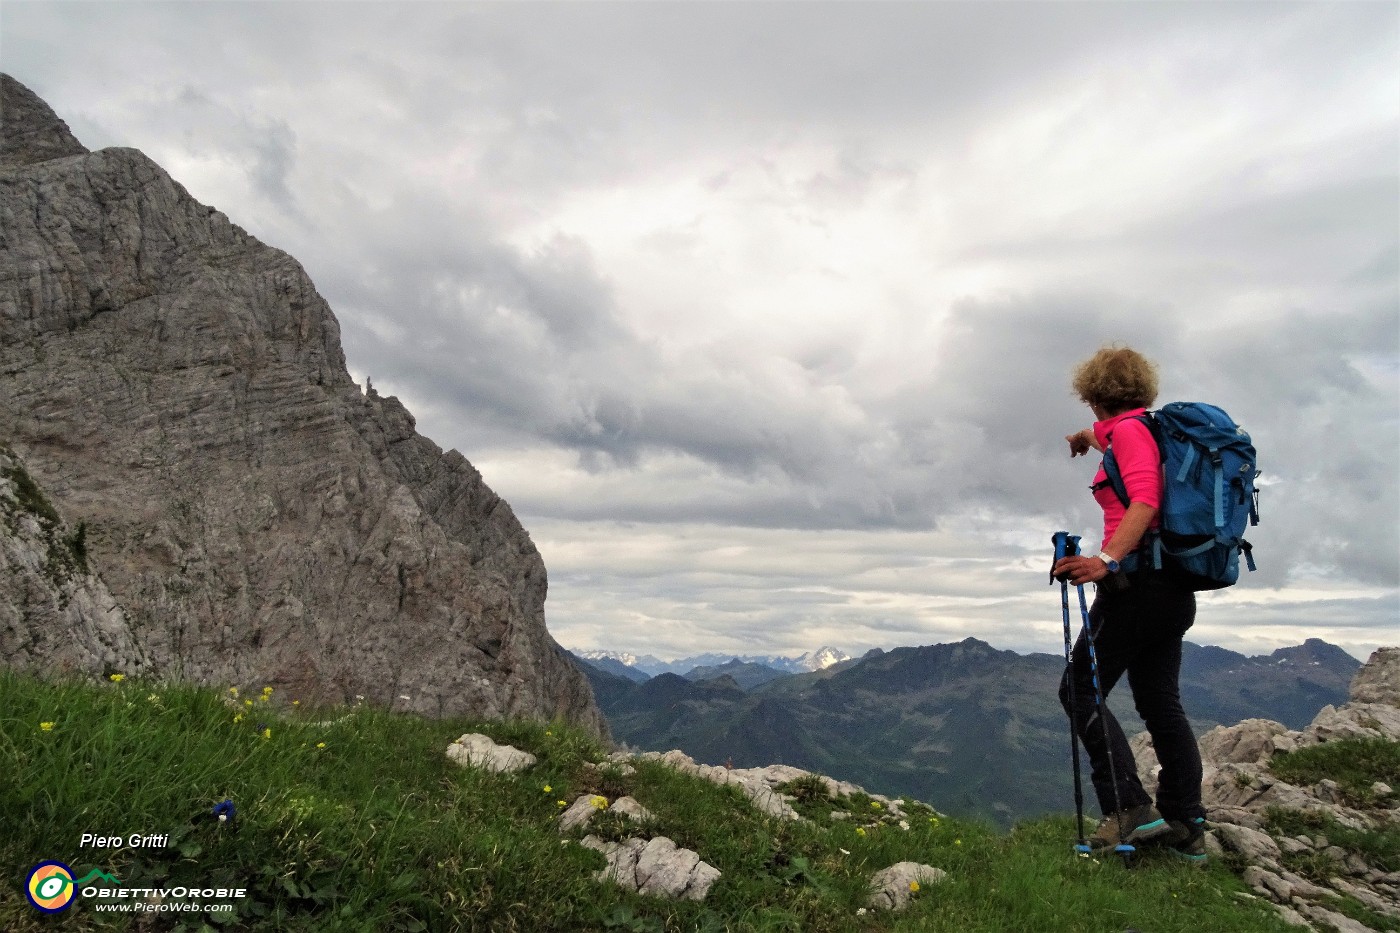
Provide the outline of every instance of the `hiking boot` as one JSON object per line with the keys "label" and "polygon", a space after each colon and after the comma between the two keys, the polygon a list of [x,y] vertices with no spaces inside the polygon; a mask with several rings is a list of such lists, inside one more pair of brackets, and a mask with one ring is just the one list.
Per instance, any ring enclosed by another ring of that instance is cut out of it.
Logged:
{"label": "hiking boot", "polygon": [[1200,817],[1184,821],[1168,820],[1171,835],[1164,838],[1165,843],[1174,854],[1194,864],[1204,864],[1208,858],[1205,846],[1205,820]]}
{"label": "hiking boot", "polygon": [[1154,807],[1149,804],[1125,809],[1104,817],[1087,841],[1093,849],[1113,848],[1122,842],[1134,845],[1160,840],[1171,833],[1171,828]]}

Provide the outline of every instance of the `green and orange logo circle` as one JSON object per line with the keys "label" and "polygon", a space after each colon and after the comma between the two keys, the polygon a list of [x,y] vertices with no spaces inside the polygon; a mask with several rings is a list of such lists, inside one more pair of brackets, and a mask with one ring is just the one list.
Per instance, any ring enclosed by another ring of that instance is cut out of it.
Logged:
{"label": "green and orange logo circle", "polygon": [[47,861],[37,864],[29,874],[26,885],[26,894],[29,901],[36,909],[48,913],[55,913],[65,910],[71,905],[76,893],[72,871],[66,864],[55,861]]}

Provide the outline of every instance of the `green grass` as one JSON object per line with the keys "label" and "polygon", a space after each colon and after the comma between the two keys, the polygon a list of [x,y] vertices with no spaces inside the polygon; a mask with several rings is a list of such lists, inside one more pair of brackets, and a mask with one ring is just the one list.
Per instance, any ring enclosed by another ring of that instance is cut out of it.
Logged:
{"label": "green grass", "polygon": [[1400,788],[1400,742],[1383,739],[1348,739],[1325,743],[1275,755],[1268,764],[1273,774],[1282,780],[1295,785],[1310,785],[1325,779],[1335,780],[1351,805],[1366,807],[1375,803],[1372,785],[1381,781],[1395,788]]}
{"label": "green grass", "polygon": [[[368,709],[303,712],[278,698],[232,697],[223,691],[137,682],[47,683],[0,671],[0,881],[0,929],[17,931],[48,929],[214,930],[747,931],[1104,931],[1136,927],[1158,931],[1282,931],[1288,929],[1222,865],[1198,870],[1157,853],[1129,871],[1114,859],[1074,856],[1072,817],[1026,822],[1008,835],[906,802],[905,828],[884,808],[862,795],[833,803],[809,791],[799,807],[813,818],[795,823],[764,818],[735,790],[683,775],[655,762],[639,762],[633,775],[585,767],[606,755],[593,739],[560,724],[426,720]],[[558,804],[586,793],[631,794],[656,815],[652,829],[697,852],[723,873],[704,902],[668,902],[631,895],[593,877],[603,858],[557,833]],[[105,914],[84,897],[59,918],[43,917],[25,901],[21,888],[33,865],[44,859],[62,860],[81,876],[100,868],[125,887],[246,887],[231,915]],[[905,915],[862,912],[869,874],[903,859],[931,864],[950,873],[944,884],[925,886]],[[443,755],[452,738],[476,730],[540,756],[538,765],[511,777],[460,769]],[[169,846],[157,849],[81,849],[82,834],[169,834]],[[226,798],[238,807],[232,823],[220,824],[210,810]]]}
{"label": "green grass", "polygon": [[[1400,872],[1400,827],[1386,826],[1367,831],[1353,830],[1321,812],[1303,812],[1271,808],[1267,813],[1266,827],[1275,836],[1324,835],[1329,843],[1359,856],[1382,872]],[[1324,871],[1325,865],[1320,863],[1316,870],[1299,872],[1316,880],[1325,879],[1327,874],[1337,874],[1336,870]],[[1305,853],[1304,858],[1316,857]]]}

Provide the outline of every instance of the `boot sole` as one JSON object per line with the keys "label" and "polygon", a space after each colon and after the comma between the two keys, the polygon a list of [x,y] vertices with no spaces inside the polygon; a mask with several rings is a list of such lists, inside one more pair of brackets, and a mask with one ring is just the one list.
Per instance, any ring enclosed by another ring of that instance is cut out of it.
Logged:
{"label": "boot sole", "polygon": [[1144,843],[1158,841],[1169,835],[1173,835],[1174,831],[1165,819],[1158,819],[1149,823],[1138,826],[1126,836],[1128,843]]}
{"label": "boot sole", "polygon": [[[1136,844],[1160,842],[1164,841],[1164,837],[1171,836],[1175,832],[1165,819],[1158,819],[1135,828],[1126,835],[1123,841],[1129,844]],[[1116,841],[1108,841],[1090,838],[1089,843],[1095,851],[1103,851],[1110,850],[1120,843]]]}

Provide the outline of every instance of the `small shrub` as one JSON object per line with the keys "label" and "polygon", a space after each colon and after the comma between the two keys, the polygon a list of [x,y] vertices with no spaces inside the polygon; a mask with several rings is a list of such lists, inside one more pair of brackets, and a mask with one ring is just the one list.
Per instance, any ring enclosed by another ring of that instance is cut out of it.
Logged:
{"label": "small shrub", "polygon": [[800,804],[829,801],[831,797],[827,784],[820,775],[810,774],[777,786],[775,790],[779,793],[790,797]]}
{"label": "small shrub", "polygon": [[3,476],[15,485],[16,500],[21,508],[39,518],[42,523],[50,526],[58,524],[60,520],[55,509],[23,466],[16,465],[2,469]]}
{"label": "small shrub", "polygon": [[635,784],[634,776],[630,775],[616,765],[584,762],[576,775],[576,782],[588,792],[614,800],[620,797],[631,795]]}
{"label": "small shrub", "polygon": [[77,569],[84,574],[89,573],[87,542],[86,544],[87,526],[86,521],[80,521],[75,531],[70,535],[65,537],[64,541]]}

